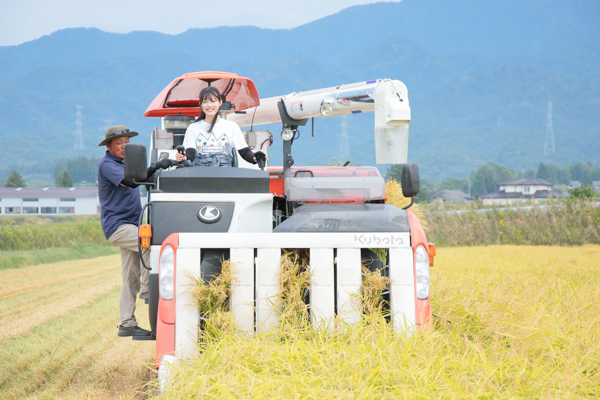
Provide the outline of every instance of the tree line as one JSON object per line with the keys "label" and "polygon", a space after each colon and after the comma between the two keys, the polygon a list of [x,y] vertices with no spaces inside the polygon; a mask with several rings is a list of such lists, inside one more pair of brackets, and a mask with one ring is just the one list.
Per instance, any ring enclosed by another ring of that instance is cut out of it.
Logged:
{"label": "tree line", "polygon": [[[57,187],[73,187],[75,184],[96,183],[97,177],[97,168],[100,158],[80,156],[79,157],[66,159],[66,158],[59,159],[55,164],[53,172],[53,176]],[[5,187],[27,187],[27,182],[18,171],[13,170],[10,175],[6,180],[4,184]]]}
{"label": "tree line", "polygon": [[79,157],[66,159],[64,158],[58,160],[55,165],[53,175],[58,184],[60,176],[66,170],[74,183],[83,183],[96,182],[97,178],[97,168],[101,158],[80,156]]}
{"label": "tree line", "polygon": [[[592,185],[592,181],[600,181],[600,165],[596,164],[579,162],[563,168],[551,163],[545,164],[540,162],[537,170],[518,171],[492,162],[488,162],[471,172],[470,178],[462,179],[450,177],[439,183],[425,179],[421,179],[421,192],[418,196],[420,201],[428,201],[433,194],[441,190],[459,190],[467,194],[470,192],[471,197],[475,198],[498,190],[498,183],[523,177],[543,179],[554,185],[561,184],[568,185],[570,181],[579,181],[583,186]],[[392,165],[387,172],[387,176],[396,180],[401,181],[402,165]]]}

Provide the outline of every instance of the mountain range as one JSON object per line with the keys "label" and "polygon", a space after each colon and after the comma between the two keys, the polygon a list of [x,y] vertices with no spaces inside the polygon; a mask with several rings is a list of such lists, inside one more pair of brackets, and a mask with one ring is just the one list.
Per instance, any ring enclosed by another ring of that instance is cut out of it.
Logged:
{"label": "mountain range", "polygon": [[[0,167],[0,178],[6,177],[15,168],[51,174],[55,161],[60,157],[101,156],[104,151],[98,146],[107,123],[123,124],[141,133],[137,141],[148,144],[150,132],[161,121],[141,116],[149,104],[168,83],[183,73],[207,70],[234,72],[254,79],[261,98],[379,78],[391,78],[403,81],[408,86],[411,112],[409,160],[418,162],[423,176],[437,181],[451,176],[461,178],[489,160],[519,170],[536,168],[540,161],[565,165],[578,161],[600,162],[600,3],[594,0],[403,0],[398,3],[379,3],[350,7],[338,13],[295,28],[274,30],[249,26],[194,29],[175,35],[147,31],[118,34],[83,28],[65,29],[21,45],[0,47],[0,144],[5,153],[14,155]],[[316,121],[314,139],[307,126],[293,148],[297,165],[323,164],[332,160],[349,161],[363,165],[374,164],[373,113]],[[76,105],[81,105],[85,150],[74,150]],[[544,156],[550,101],[556,152]],[[279,126],[271,126],[276,141],[270,152],[270,161],[281,165]],[[45,162],[49,171],[38,171]]]}

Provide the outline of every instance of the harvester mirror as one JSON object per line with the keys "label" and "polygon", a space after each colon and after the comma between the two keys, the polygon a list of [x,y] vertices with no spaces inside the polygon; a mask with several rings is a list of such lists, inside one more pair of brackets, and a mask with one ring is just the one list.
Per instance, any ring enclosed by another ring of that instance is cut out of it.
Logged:
{"label": "harvester mirror", "polygon": [[406,163],[403,167],[401,180],[402,192],[404,197],[412,197],[418,194],[420,190],[420,181],[418,167],[417,163]]}
{"label": "harvester mirror", "polygon": [[147,178],[147,169],[146,171],[147,159],[146,146],[142,144],[127,143],[125,147],[124,170],[125,179],[133,179],[137,181],[145,181]]}

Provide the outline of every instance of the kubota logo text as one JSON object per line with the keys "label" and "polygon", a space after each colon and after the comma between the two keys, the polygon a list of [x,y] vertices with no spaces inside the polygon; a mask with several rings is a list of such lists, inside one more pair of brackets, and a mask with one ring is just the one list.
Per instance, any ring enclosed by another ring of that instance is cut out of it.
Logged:
{"label": "kubota logo text", "polygon": [[381,236],[383,235],[355,235],[355,242],[366,245],[388,245],[397,244],[401,245],[405,243],[403,237],[392,235]]}

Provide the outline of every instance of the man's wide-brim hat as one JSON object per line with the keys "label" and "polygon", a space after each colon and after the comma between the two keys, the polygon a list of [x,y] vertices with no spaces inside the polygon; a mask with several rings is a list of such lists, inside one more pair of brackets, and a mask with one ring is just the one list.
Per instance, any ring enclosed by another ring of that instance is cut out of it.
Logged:
{"label": "man's wide-brim hat", "polygon": [[109,128],[105,131],[105,139],[98,146],[102,146],[114,139],[124,137],[133,137],[138,135],[138,133],[129,130],[126,126],[122,125],[116,125]]}

